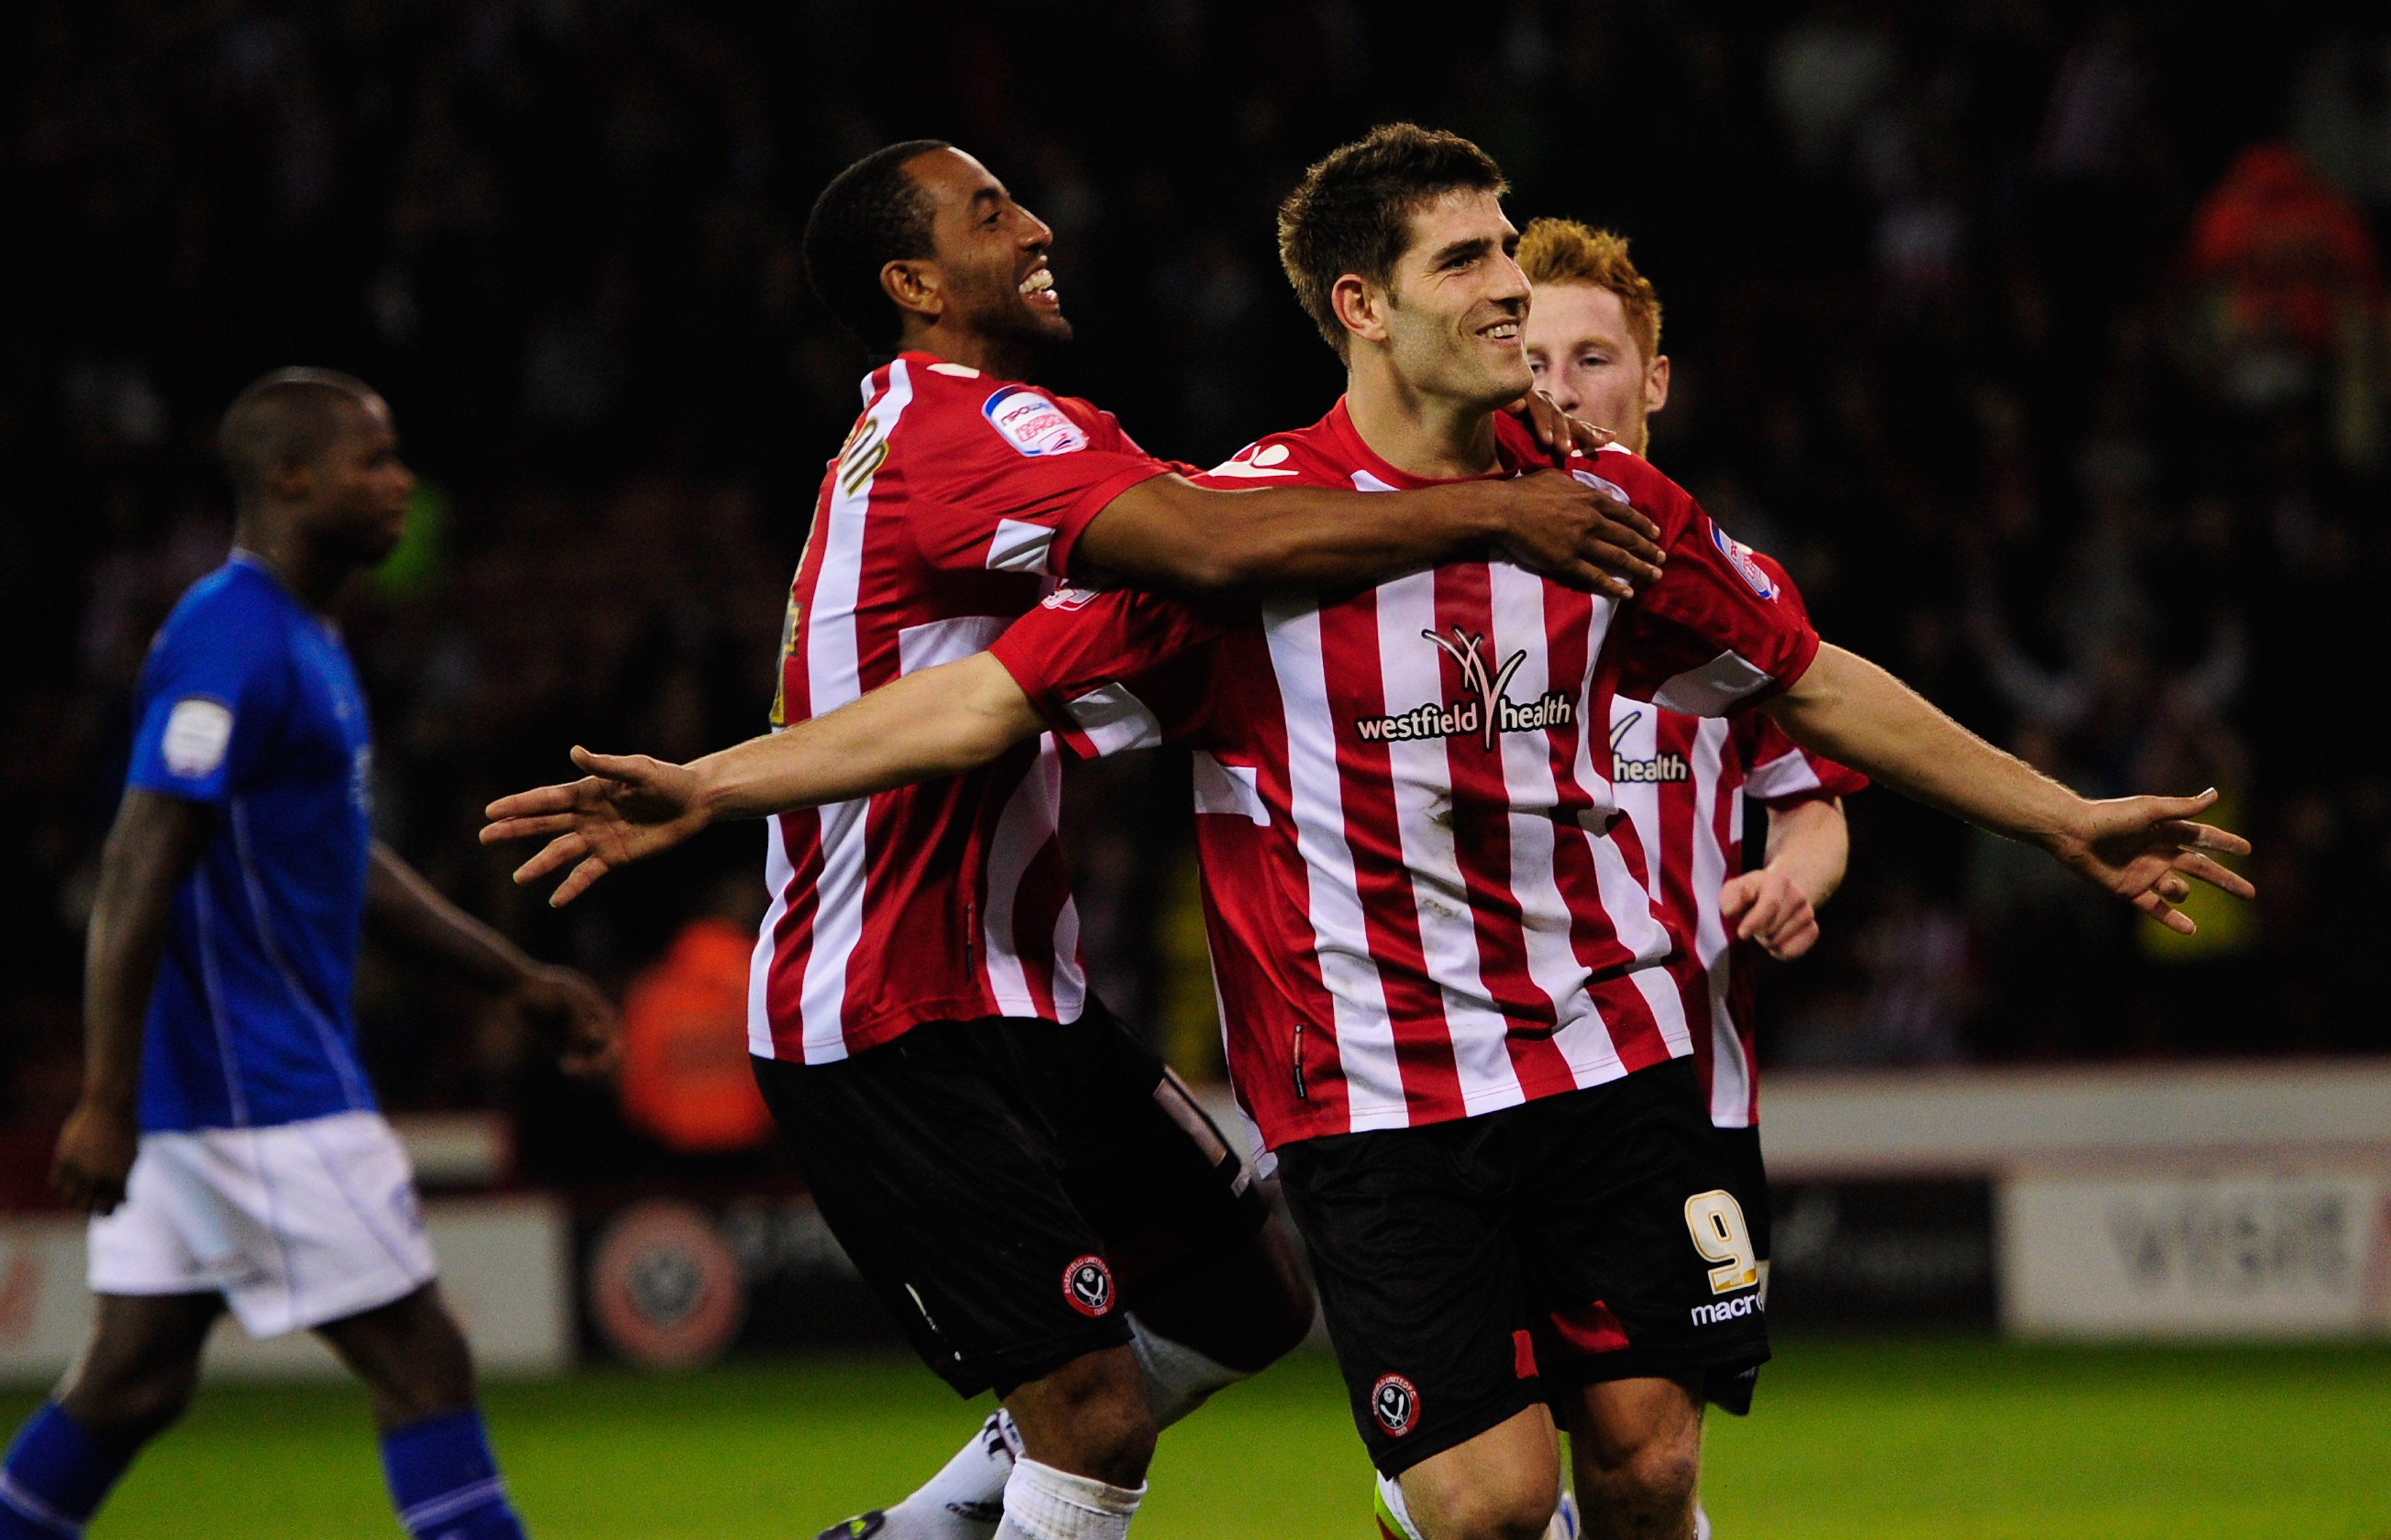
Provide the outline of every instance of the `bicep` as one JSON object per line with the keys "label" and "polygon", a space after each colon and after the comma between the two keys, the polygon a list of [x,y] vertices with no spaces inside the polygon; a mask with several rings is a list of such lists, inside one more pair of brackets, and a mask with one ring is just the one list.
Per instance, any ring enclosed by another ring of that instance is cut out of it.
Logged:
{"label": "bicep", "polygon": [[215,813],[212,803],[134,786],[125,792],[106,842],[101,904],[161,898],[194,870],[214,828]]}

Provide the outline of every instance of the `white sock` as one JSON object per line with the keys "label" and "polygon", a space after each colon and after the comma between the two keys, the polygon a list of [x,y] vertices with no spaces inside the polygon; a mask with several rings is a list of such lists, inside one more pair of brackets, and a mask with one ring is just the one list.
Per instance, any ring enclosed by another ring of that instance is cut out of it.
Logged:
{"label": "white sock", "polygon": [[1157,1429],[1168,1428],[1192,1413],[1216,1392],[1249,1376],[1244,1371],[1233,1369],[1185,1345],[1153,1333],[1133,1313],[1128,1319],[1132,1334],[1131,1351],[1144,1376],[1148,1403]]}
{"label": "white sock", "polygon": [[1695,1540],[1712,1540],[1712,1530],[1711,1521],[1706,1512],[1698,1501],[1695,1512]]}
{"label": "white sock", "polygon": [[885,1512],[883,1527],[874,1533],[874,1540],[992,1540],[1003,1514],[1003,1492],[1019,1449],[1019,1437],[1007,1412],[1002,1409],[986,1419],[973,1438],[922,1487]]}
{"label": "white sock", "polygon": [[1561,1492],[1554,1517],[1549,1522],[1545,1533],[1546,1540],[1578,1540],[1583,1529],[1571,1490],[1565,1485]]}
{"label": "white sock", "polygon": [[1376,1476],[1381,1520],[1391,1519],[1399,1534],[1399,1540],[1424,1540],[1420,1531],[1408,1513],[1400,1481],[1378,1472]]}
{"label": "white sock", "polygon": [[1143,1482],[1137,1489],[1126,1489],[1049,1467],[1026,1457],[1017,1458],[1004,1489],[1004,1519],[996,1533],[996,1540],[1125,1540],[1130,1522],[1147,1489]]}

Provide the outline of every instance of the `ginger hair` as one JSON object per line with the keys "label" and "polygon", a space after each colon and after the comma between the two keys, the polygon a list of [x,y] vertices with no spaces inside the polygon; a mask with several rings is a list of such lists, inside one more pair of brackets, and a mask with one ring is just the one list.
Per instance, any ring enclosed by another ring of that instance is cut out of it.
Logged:
{"label": "ginger hair", "polygon": [[1516,259],[1532,286],[1578,285],[1607,289],[1619,298],[1629,328],[1648,365],[1659,353],[1661,310],[1653,284],[1640,274],[1630,258],[1627,237],[1570,220],[1541,218],[1532,221],[1520,238]]}

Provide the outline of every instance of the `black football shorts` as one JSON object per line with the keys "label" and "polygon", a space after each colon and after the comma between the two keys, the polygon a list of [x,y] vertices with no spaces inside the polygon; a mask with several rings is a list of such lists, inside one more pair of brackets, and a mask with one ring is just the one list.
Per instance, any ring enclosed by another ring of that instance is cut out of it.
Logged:
{"label": "black football shorts", "polygon": [[1690,1060],[1679,1059],[1603,1084],[1453,1122],[1293,1141],[1278,1149],[1283,1192],[1306,1243],[1357,1424],[1377,1469],[1390,1476],[1492,1429],[1550,1393],[1613,1379],[1738,1372],[1768,1357],[1753,1250]]}
{"label": "black football shorts", "polygon": [[[1717,1129],[1715,1133],[1725,1147],[1729,1171],[1726,1188],[1738,1201],[1762,1270],[1764,1296],[1772,1239],[1772,1214],[1758,1126]],[[1704,1398],[1734,1416],[1744,1416],[1750,1412],[1760,1367],[1755,1364],[1739,1369],[1713,1370],[1705,1377]]]}
{"label": "black football shorts", "polygon": [[1141,1293],[1196,1275],[1249,1240],[1267,1220],[1267,1205],[1238,1157],[1175,1076],[1092,1001],[1078,1023],[1002,1018],[927,1023],[845,1060],[815,1065],[755,1058],[757,1083],[829,1227],[924,1361],[963,1396],[1010,1391],[1088,1353],[1129,1342],[1126,1316]]}

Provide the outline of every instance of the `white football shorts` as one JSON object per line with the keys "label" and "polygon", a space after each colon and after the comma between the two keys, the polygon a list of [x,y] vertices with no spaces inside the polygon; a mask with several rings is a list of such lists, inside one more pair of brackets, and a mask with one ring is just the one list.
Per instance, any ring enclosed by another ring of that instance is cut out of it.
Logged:
{"label": "white football shorts", "polygon": [[122,1205],[89,1224],[88,1284],[96,1294],[149,1295],[220,1291],[249,1336],[265,1339],[339,1320],[400,1299],[435,1277],[436,1270],[405,1149],[387,1122],[376,1112],[352,1111],[276,1126],[144,1134]]}

